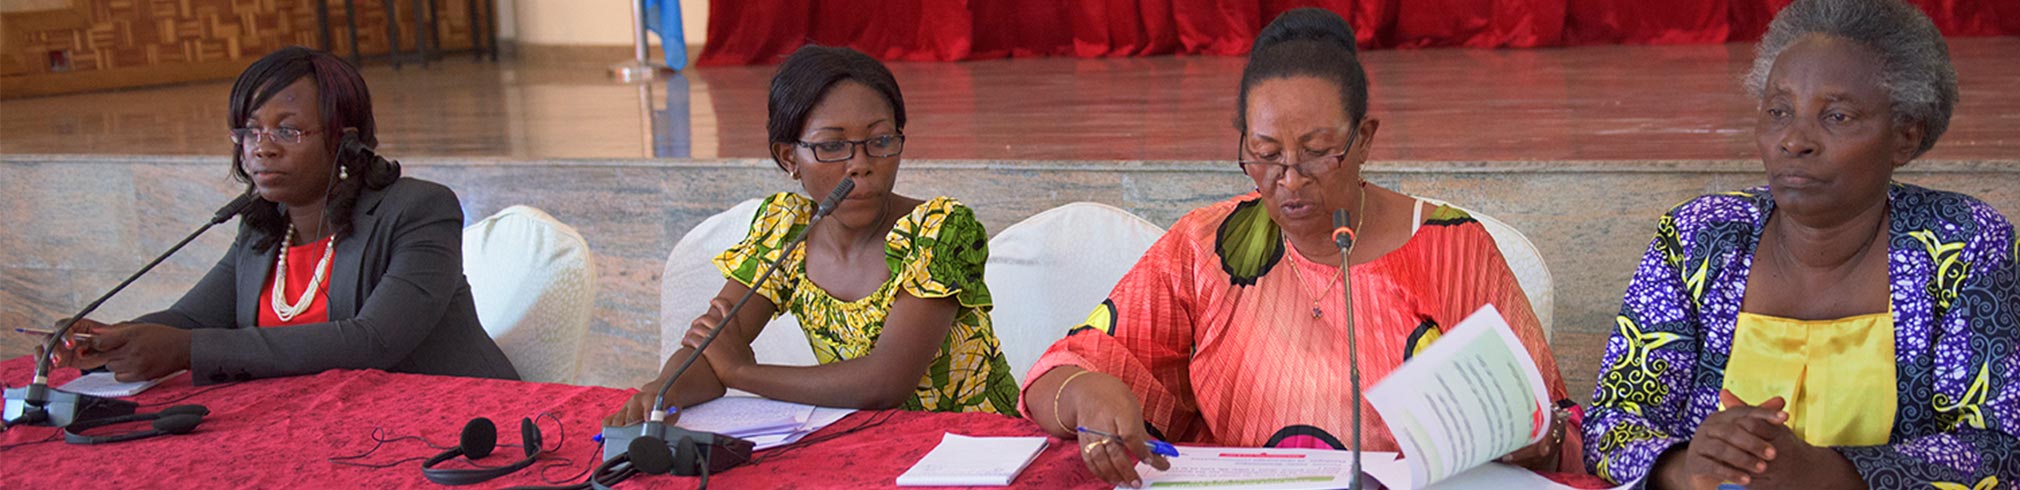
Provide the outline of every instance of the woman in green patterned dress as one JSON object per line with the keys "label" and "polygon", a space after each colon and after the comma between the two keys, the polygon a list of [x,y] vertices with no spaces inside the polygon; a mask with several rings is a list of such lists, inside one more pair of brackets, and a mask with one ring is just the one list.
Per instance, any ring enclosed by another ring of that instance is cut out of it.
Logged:
{"label": "woman in green patterned dress", "polygon": [[[899,88],[889,71],[878,61],[851,49],[811,46],[800,48],[781,65],[771,84],[768,128],[772,158],[806,193],[779,193],[764,200],[746,238],[713,260],[728,280],[705,314],[693,321],[679,349],[656,376],[605,422],[608,426],[628,425],[644,418],[658,389],[714,325],[725,322],[724,331],[668,393],[668,404],[681,408],[714,399],[730,387],[778,400],[837,407],[1015,414],[1018,390],[990,323],[991,296],[983,282],[987,234],[970,209],[948,196],[922,200],[892,192],[904,147],[905,110]],[[801,367],[758,364],[750,345],[771,318],[788,311],[797,318],[821,364]],[[805,229],[806,245],[788,258],[735,318],[723,319],[731,303],[747,291],[787,242]],[[825,196],[843,179],[854,179],[856,187],[819,228],[806,228],[816,204],[812,196]]]}

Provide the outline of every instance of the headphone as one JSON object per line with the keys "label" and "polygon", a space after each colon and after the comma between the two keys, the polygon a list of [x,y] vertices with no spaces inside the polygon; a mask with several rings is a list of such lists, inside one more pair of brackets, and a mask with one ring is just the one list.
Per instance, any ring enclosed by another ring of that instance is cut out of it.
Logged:
{"label": "headphone", "polygon": [[471,460],[480,459],[490,455],[496,447],[497,430],[494,423],[487,418],[479,417],[468,422],[461,433],[458,446],[450,448],[426,460],[422,465],[422,473],[427,480],[441,485],[464,485],[480,483],[513,473],[532,465],[544,452],[538,427],[530,418],[522,419],[521,428],[525,458],[504,466],[473,469],[458,469],[438,468],[434,466],[462,456]]}
{"label": "headphone", "polygon": [[[166,435],[185,434],[194,430],[210,412],[203,405],[178,405],[152,413],[123,415],[75,422],[64,428],[65,443],[86,445],[114,443]],[[94,428],[137,421],[152,421],[150,429],[109,435],[95,436],[82,433]]]}
{"label": "headphone", "polygon": [[699,470],[701,478],[698,488],[705,490],[709,484],[706,467],[696,465],[702,457],[693,441],[687,438],[681,439],[680,450],[670,448],[666,442],[655,437],[640,437],[631,440],[625,452],[605,461],[592,469],[588,481],[571,485],[538,487],[512,487],[507,490],[584,490],[609,489],[639,474],[661,475],[670,473],[683,474],[675,466],[683,466]]}

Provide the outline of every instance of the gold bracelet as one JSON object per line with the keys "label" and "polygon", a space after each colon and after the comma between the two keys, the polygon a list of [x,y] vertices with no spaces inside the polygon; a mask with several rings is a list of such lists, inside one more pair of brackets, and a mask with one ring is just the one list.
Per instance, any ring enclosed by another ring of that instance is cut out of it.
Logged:
{"label": "gold bracelet", "polygon": [[1069,434],[1075,431],[1064,422],[1062,413],[1059,407],[1059,403],[1067,386],[1074,380],[1080,376],[1094,372],[1095,371],[1084,369],[1082,371],[1069,376],[1066,380],[1062,381],[1055,395],[1053,406],[1056,421],[1061,429]]}

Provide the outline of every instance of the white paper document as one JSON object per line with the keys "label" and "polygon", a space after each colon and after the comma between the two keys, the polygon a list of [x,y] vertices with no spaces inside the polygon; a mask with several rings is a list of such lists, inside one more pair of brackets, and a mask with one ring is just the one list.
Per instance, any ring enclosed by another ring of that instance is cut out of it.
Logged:
{"label": "white paper document", "polygon": [[[1258,448],[1180,447],[1181,457],[1166,458],[1171,465],[1168,470],[1159,471],[1139,461],[1136,468],[1146,488],[1178,488],[1208,490],[1310,490],[1346,488],[1352,477],[1351,452],[1314,449]],[[1396,453],[1363,452],[1363,466],[1396,460]]]}
{"label": "white paper document", "polygon": [[740,437],[796,431],[811,418],[815,410],[815,406],[753,397],[722,397],[680,411],[676,426],[692,430],[710,432]]}
{"label": "white paper document", "polygon": [[186,370],[180,370],[155,379],[131,382],[120,382],[115,379],[115,374],[110,372],[100,372],[87,374],[58,387],[59,390],[93,396],[114,398],[134,396],[166,380],[186,372]]}
{"label": "white paper document", "polygon": [[1544,381],[1533,359],[1492,304],[1481,308],[1367,391],[1367,400],[1382,417],[1400,447],[1410,480],[1406,482],[1383,482],[1395,488],[1424,488],[1488,463],[1547,436],[1553,410]]}
{"label": "white paper document", "polygon": [[1048,437],[974,437],[945,433],[941,442],[918,462],[895,480],[898,486],[1006,486],[1048,446]]}

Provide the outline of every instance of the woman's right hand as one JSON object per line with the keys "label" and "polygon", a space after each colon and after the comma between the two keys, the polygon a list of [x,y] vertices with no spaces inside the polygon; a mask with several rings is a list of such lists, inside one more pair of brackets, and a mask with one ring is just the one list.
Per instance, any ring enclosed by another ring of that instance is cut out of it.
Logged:
{"label": "woman's right hand", "polygon": [[1127,385],[1114,377],[1099,373],[1088,373],[1067,384],[1063,389],[1060,419],[1084,428],[1118,435],[1121,441],[1078,431],[1073,427],[1063,427],[1066,431],[1076,433],[1083,461],[1096,476],[1111,484],[1142,487],[1142,480],[1135,468],[1136,462],[1140,460],[1159,470],[1169,469],[1169,463],[1163,456],[1152,453],[1148,444],[1150,437],[1146,430],[1140,403]]}
{"label": "woman's right hand", "polygon": [[[86,370],[102,367],[109,360],[103,354],[91,349],[92,343],[88,341],[80,341],[73,337],[77,334],[94,334],[107,325],[88,319],[77,320],[63,341],[57,343],[51,363],[53,367],[65,367]],[[51,330],[60,329],[68,319],[53,322]],[[42,348],[37,346],[37,356],[42,355]]]}
{"label": "woman's right hand", "polygon": [[[619,427],[631,425],[642,422],[650,412],[663,380],[655,380],[643,386],[622,405],[618,411],[606,417],[602,424],[607,427]],[[672,424],[678,420],[678,413],[669,411],[665,423]]]}
{"label": "woman's right hand", "polygon": [[1785,424],[1788,418],[1785,399],[1776,396],[1758,405],[1748,405],[1730,392],[1722,390],[1720,396],[1723,409],[1706,417],[1685,447],[1659,459],[1656,473],[1663,489],[1691,488],[1716,488],[1720,483],[1730,482],[1744,486],[1750,483],[1754,476],[1766,471],[1768,464],[1779,456],[1772,448],[1772,441],[1790,430]]}

